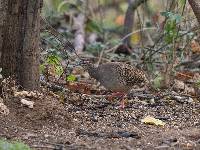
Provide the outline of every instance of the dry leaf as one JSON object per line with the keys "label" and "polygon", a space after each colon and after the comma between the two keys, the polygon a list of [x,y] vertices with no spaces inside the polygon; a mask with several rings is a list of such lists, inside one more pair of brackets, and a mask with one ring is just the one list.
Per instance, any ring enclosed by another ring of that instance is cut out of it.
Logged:
{"label": "dry leaf", "polygon": [[174,85],[173,85],[175,90],[184,90],[186,86],[184,82],[179,80],[174,79],[176,80],[174,80]]}
{"label": "dry leaf", "polygon": [[189,72],[184,71],[186,72],[177,72],[176,74],[176,78],[179,80],[185,81],[193,78],[194,74],[194,73],[187,71]]}
{"label": "dry leaf", "polygon": [[166,124],[164,122],[158,119],[153,118],[155,117],[148,116],[146,117],[140,121],[146,124],[148,124],[160,126],[164,126]]}
{"label": "dry leaf", "polygon": [[135,45],[139,43],[141,40],[141,35],[138,31],[137,33],[132,34],[131,39],[131,43]]}
{"label": "dry leaf", "polygon": [[194,87],[192,87],[186,86],[184,90],[184,92],[188,94],[195,95],[196,94],[195,91]]}
{"label": "dry leaf", "polygon": [[180,90],[184,91],[184,93],[191,94],[191,95],[195,95],[195,91],[194,87],[191,87],[185,84],[183,81],[179,80],[174,80],[174,83],[173,88],[175,91],[179,91]]}
{"label": "dry leaf", "polygon": [[75,75],[83,75],[85,72],[84,68],[80,66],[75,66],[73,69],[72,74]]}
{"label": "dry leaf", "polygon": [[72,82],[68,83],[67,88],[72,91],[77,92],[88,94],[91,94],[91,85],[90,84],[82,83],[75,82],[71,83]]}
{"label": "dry leaf", "polygon": [[124,23],[124,16],[122,15],[120,15],[115,19],[115,23],[118,25],[123,25]]}
{"label": "dry leaf", "polygon": [[29,92],[27,91],[23,91],[17,92],[17,90],[14,94],[15,97],[21,96],[25,96],[28,95]]}
{"label": "dry leaf", "polygon": [[200,53],[200,47],[199,43],[197,43],[194,39],[191,43],[191,46],[192,52],[196,53]]}

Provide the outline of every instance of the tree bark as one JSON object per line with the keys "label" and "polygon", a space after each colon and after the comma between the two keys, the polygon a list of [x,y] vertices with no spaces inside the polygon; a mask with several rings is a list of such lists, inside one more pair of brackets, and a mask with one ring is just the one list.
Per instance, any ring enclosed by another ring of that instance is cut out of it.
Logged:
{"label": "tree bark", "polygon": [[[148,0],[128,0],[128,6],[125,17],[124,26],[124,31],[123,36],[125,36],[130,33],[132,32],[134,23],[134,15],[135,11],[137,8],[138,7],[143,3],[147,1]],[[126,46],[130,46],[130,36],[128,37],[127,38],[123,40],[123,44],[128,45]]]}
{"label": "tree bark", "polygon": [[[15,76],[18,84],[20,84],[23,88],[28,89],[37,89],[39,85],[39,37],[40,29],[39,31],[40,25],[40,13],[42,4],[42,0],[0,0],[0,4],[1,2],[7,3],[6,13],[4,15],[5,20],[3,24],[2,31],[2,43],[0,43],[0,50],[2,53],[0,65],[3,69],[2,72],[5,77],[11,76]],[[0,12],[1,15],[1,9]]]}
{"label": "tree bark", "polygon": [[[128,2],[128,6],[125,17],[124,26],[124,36],[125,36],[130,33],[132,32],[134,23],[134,15],[135,13],[132,8],[133,2],[133,0],[129,0]],[[123,42],[123,44],[127,45],[128,47],[130,44],[130,37],[126,38]]]}
{"label": "tree bark", "polygon": [[1,0],[0,1],[0,19],[1,17],[0,22],[0,61],[1,59],[2,49],[3,35],[3,25],[5,21],[6,12],[7,6],[7,1]]}
{"label": "tree bark", "polygon": [[200,25],[200,0],[188,0],[189,4],[190,4],[197,19]]}

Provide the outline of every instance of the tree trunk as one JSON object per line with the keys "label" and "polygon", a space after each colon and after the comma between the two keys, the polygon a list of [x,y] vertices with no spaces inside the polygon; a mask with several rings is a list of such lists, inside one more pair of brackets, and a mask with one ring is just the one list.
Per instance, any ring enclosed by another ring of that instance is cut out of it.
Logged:
{"label": "tree trunk", "polygon": [[[42,0],[0,0],[0,4],[7,3],[6,13],[4,15],[5,20],[3,24],[1,36],[2,36],[2,41],[0,44],[0,52],[2,52],[1,60],[0,64],[3,70],[2,71],[4,77],[15,76],[18,84],[20,84],[23,88],[30,89],[37,89],[39,85],[39,37],[40,29],[39,31],[40,25],[40,12],[42,4]],[[2,12],[0,8],[0,15]]]}
{"label": "tree trunk", "polygon": [[[124,31],[123,35],[125,36],[130,33],[132,32],[134,23],[134,15],[135,13],[133,9],[132,10],[133,0],[129,0],[128,3],[129,3],[128,6],[125,17],[124,26]],[[130,37],[128,37],[123,41],[123,45],[124,44],[128,46],[130,46]]]}
{"label": "tree trunk", "polygon": [[200,25],[200,0],[188,0],[189,4],[190,4],[197,19]]}
{"label": "tree trunk", "polygon": [[1,59],[2,49],[1,46],[2,48],[3,36],[3,25],[5,21],[6,12],[7,6],[7,1],[1,0],[0,1],[0,19],[1,17],[0,22],[0,61]]}
{"label": "tree trunk", "polygon": [[[128,6],[125,17],[124,26],[123,36],[125,36],[131,33],[133,29],[134,21],[134,15],[135,11],[141,4],[146,2],[148,0],[128,0]],[[123,40],[123,44],[128,45],[126,46],[130,46],[130,36],[127,37],[127,38]]]}

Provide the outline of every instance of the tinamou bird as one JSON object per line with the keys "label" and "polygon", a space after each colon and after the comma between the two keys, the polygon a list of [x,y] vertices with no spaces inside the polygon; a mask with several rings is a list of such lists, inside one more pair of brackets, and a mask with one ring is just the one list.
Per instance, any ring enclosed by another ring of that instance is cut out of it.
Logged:
{"label": "tinamou bird", "polygon": [[149,84],[149,82],[144,72],[143,71],[138,69],[134,66],[119,62],[110,62],[102,64],[97,67],[96,68],[93,64],[86,62],[88,63],[84,63],[83,66],[88,72],[90,76],[98,81],[102,85],[107,89],[112,91],[114,96],[115,95],[121,96],[122,100],[121,103],[121,107],[123,108],[125,107],[124,102],[124,96],[136,85],[142,86],[144,87]]}

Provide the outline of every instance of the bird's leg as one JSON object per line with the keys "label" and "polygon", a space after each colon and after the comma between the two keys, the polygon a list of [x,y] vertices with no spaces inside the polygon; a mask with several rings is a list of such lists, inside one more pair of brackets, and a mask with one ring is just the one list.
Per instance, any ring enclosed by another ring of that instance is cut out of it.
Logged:
{"label": "bird's leg", "polygon": [[113,93],[107,97],[107,100],[112,101],[115,97],[119,97],[120,99],[125,96],[125,93],[121,92],[116,92],[114,93]]}
{"label": "bird's leg", "polygon": [[119,108],[122,109],[126,108],[125,107],[126,102],[127,104],[127,94],[124,94],[124,95],[120,97],[120,104]]}
{"label": "bird's leg", "polygon": [[119,108],[124,109],[125,107],[125,101],[124,97],[123,97],[120,103],[120,104]]}

